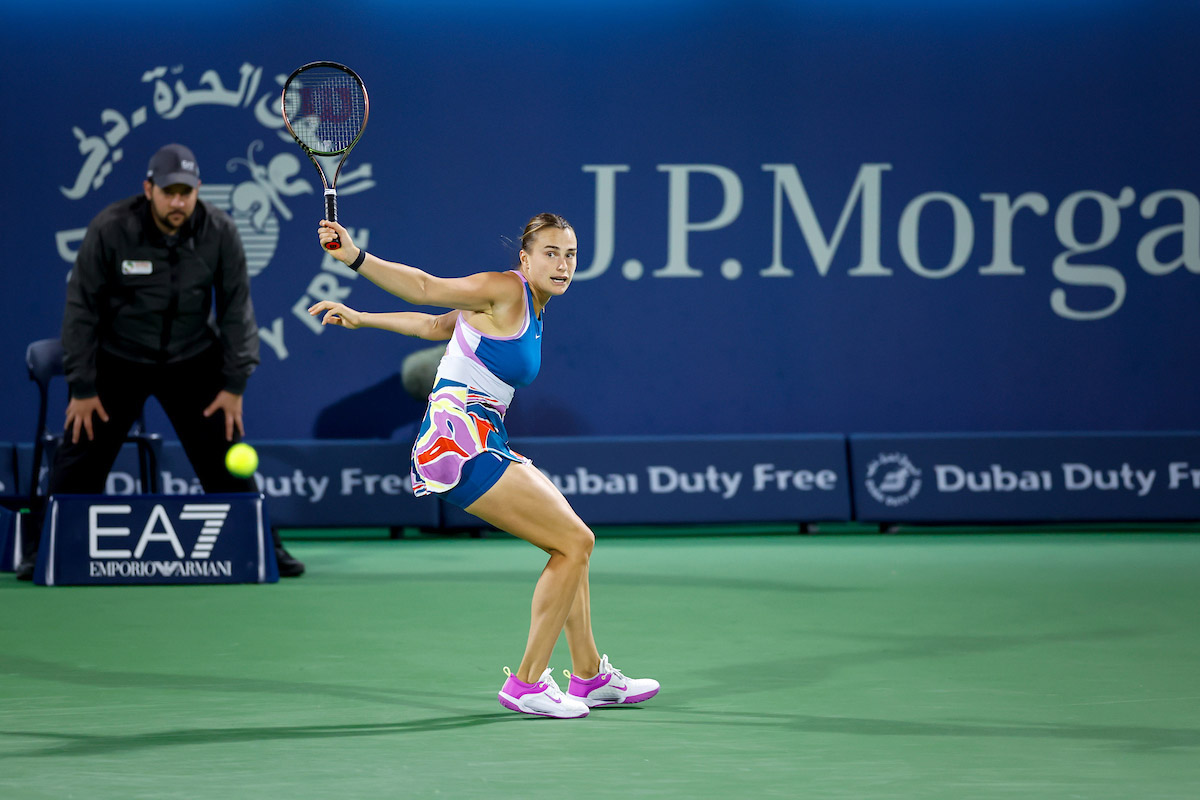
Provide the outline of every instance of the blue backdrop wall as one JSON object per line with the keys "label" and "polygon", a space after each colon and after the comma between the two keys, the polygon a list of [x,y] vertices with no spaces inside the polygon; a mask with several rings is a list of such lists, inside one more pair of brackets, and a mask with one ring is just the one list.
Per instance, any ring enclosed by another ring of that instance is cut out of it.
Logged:
{"label": "blue backdrop wall", "polygon": [[543,375],[512,405],[514,435],[774,434],[808,432],[1194,430],[1200,283],[1200,161],[1195,157],[1200,9],[1195,3],[944,0],[532,2],[210,2],[181,8],[117,0],[106,4],[56,2],[6,7],[0,103],[8,132],[4,314],[0,316],[0,440],[28,440],[36,406],[21,363],[26,342],[58,333],[67,271],[88,220],[107,203],[138,191],[148,156],[163,142],[185,141],[199,156],[205,196],[233,212],[249,247],[263,359],[246,395],[248,434],[257,439],[389,437],[421,412],[399,385],[400,361],[426,343],[385,333],[314,328],[301,309],[326,296],[369,310],[395,309],[401,303],[327,259],[314,240],[322,206],[317,175],[283,131],[277,108],[281,79],[296,66],[318,58],[345,61],[361,73],[371,94],[371,119],[341,181],[340,216],[371,251],[445,275],[510,267],[516,255],[507,245],[532,213],[553,209],[574,222],[582,248],[577,284],[547,309]]}

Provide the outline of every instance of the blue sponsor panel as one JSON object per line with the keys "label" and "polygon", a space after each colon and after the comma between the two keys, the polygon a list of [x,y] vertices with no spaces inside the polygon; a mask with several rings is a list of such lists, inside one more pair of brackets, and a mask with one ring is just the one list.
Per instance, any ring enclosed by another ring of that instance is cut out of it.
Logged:
{"label": "blue sponsor panel", "polygon": [[1200,520],[1200,432],[1173,433],[858,435],[850,436],[850,460],[854,478],[855,515],[858,520],[886,522],[999,522],[1146,520]]}
{"label": "blue sponsor panel", "polygon": [[262,495],[248,494],[212,494],[201,497],[142,495],[120,498],[104,495],[58,495],[49,500],[34,577],[35,584],[50,586],[67,585],[261,583],[278,581],[278,570]]}
{"label": "blue sponsor panel", "polygon": [[[849,520],[851,509],[844,436],[838,435],[738,437],[514,438],[512,444],[550,478],[588,524],[697,524],[721,522]],[[448,504],[443,504],[445,524],[450,527],[479,526],[478,519]]]}

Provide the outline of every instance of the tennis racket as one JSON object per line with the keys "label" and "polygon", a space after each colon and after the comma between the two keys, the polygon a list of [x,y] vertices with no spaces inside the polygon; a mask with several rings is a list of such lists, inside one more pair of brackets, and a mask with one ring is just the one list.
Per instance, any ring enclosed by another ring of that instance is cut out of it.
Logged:
{"label": "tennis racket", "polygon": [[[337,204],[336,183],[348,155],[361,136],[367,121],[369,109],[368,95],[361,79],[353,70],[337,62],[319,61],[304,65],[292,72],[285,82],[282,93],[282,116],[288,130],[316,168],[323,184],[327,220],[337,222]],[[318,157],[340,157],[332,182],[328,179]],[[341,248],[340,239],[336,237],[324,246],[330,251]]]}

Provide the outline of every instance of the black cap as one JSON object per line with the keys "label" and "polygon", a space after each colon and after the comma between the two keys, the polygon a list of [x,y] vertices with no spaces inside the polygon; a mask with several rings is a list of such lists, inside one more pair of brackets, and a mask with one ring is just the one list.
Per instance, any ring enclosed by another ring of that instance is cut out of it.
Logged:
{"label": "black cap", "polygon": [[190,149],[180,144],[168,144],[160,149],[149,161],[147,176],[156,186],[165,187],[176,184],[184,184],[194,188],[199,184],[199,169],[194,155]]}

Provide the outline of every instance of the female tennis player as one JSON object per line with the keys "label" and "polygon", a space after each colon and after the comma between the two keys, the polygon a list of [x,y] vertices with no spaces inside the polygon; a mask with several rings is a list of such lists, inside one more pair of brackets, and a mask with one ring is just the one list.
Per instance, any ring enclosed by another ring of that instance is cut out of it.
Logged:
{"label": "female tennis player", "polygon": [[[497,697],[502,706],[521,713],[558,718],[585,717],[591,707],[642,702],[656,694],[661,686],[653,679],[628,679],[598,652],[591,628],[588,568],[595,537],[552,482],[527,459],[510,448],[503,419],[516,388],[530,384],[539,371],[543,310],[550,299],[567,291],[576,268],[577,244],[574,228],[561,216],[541,213],[530,220],[522,233],[518,269],[505,272],[483,272],[459,278],[439,278],[410,266],[381,259],[356,247],[344,226],[323,219],[318,230],[322,246],[338,236],[343,246],[328,253],[387,291],[412,304],[453,309],[440,315],[411,312],[365,313],[332,301],[319,301],[308,310],[325,324],[352,329],[372,327],[431,340],[449,340],[412,454],[412,479],[415,495],[436,494],[490,524],[546,550],[550,558],[534,589],[529,637],[518,671],[503,669],[508,677]],[[559,635],[564,629],[573,665],[566,694],[553,679],[549,661]]]}

